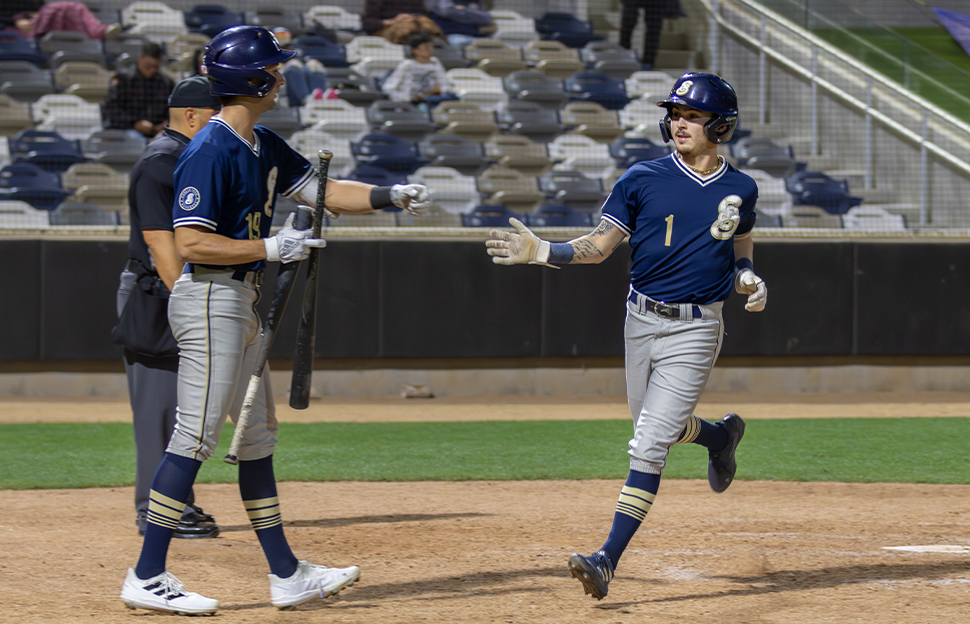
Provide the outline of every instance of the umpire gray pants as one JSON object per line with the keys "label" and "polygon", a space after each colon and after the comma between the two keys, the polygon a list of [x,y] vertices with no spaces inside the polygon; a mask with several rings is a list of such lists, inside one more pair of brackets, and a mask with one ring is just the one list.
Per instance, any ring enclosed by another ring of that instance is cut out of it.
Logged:
{"label": "umpire gray pants", "polygon": [[[135,353],[125,349],[124,356],[130,403],[133,416],[133,430],[136,448],[135,507],[138,518],[147,517],[149,494],[155,473],[163,457],[176,423],[178,364],[179,357],[154,357]],[[117,310],[119,317],[127,300],[135,278],[133,273],[125,271],[122,275],[117,297]],[[190,505],[194,504],[194,492],[190,490],[185,510],[192,511]]]}
{"label": "umpire gray pants", "polygon": [[675,444],[699,401],[721,347],[723,336],[722,303],[699,306],[703,317],[690,320],[668,319],[652,312],[641,303],[628,302],[625,333],[627,392],[630,410],[635,426],[634,436],[629,442],[630,468],[639,472],[662,474],[669,448]]}

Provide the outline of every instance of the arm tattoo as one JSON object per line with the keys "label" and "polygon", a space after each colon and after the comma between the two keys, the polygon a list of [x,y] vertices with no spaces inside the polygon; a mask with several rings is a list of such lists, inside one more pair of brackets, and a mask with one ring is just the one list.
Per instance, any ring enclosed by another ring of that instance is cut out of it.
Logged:
{"label": "arm tattoo", "polygon": [[597,245],[594,241],[596,237],[608,234],[618,228],[610,221],[603,219],[593,232],[569,243],[575,253],[574,260],[579,263],[584,263],[584,259],[593,258],[603,259],[615,250],[623,240],[622,238],[608,253],[604,253]]}

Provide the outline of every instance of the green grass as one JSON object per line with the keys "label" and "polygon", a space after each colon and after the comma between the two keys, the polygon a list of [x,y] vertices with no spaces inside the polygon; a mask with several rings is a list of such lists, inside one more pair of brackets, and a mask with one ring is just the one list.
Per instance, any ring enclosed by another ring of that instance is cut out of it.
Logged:
{"label": "green grass", "polygon": [[[627,473],[626,443],[633,431],[629,420],[610,421],[570,421],[364,424],[352,423],[283,424],[275,460],[279,480],[318,481],[345,480],[393,481],[623,478]],[[955,418],[925,419],[843,419],[750,421],[739,454],[739,479],[804,481],[970,483],[970,419]],[[132,485],[134,473],[134,447],[129,424],[20,424],[0,426],[0,489],[107,487]],[[674,447],[665,476],[672,478],[705,478],[706,450],[693,444]],[[235,481],[235,469],[214,458],[203,466],[198,481],[206,483]],[[233,428],[227,426],[216,458],[223,457]]]}

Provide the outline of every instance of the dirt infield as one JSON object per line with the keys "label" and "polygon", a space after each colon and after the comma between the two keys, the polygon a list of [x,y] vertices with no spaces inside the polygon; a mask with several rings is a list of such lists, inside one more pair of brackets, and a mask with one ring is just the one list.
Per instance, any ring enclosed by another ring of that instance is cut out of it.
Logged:
{"label": "dirt infield", "polygon": [[[221,600],[222,607],[214,621],[229,623],[303,622],[378,623],[555,623],[843,624],[848,622],[966,624],[970,610],[970,486],[755,482],[739,480],[723,495],[712,494],[705,481],[664,480],[656,503],[623,559],[607,599],[599,603],[586,596],[564,568],[569,552],[598,548],[607,534],[620,482],[607,481],[359,483],[281,483],[280,495],[289,538],[297,555],[316,563],[361,566],[363,581],[337,598],[310,603],[293,612],[278,612],[269,603],[266,565],[233,485],[198,485],[197,497],[218,519],[224,531],[217,540],[174,540],[168,566],[190,589]],[[128,612],[118,598],[125,569],[134,564],[141,544],[132,521],[132,488],[0,492],[0,622],[154,622],[158,616],[144,611]],[[494,418],[576,417],[593,411],[625,419],[625,405],[619,400],[569,401],[495,399],[491,401],[409,402],[321,402],[313,405],[332,419],[373,420],[391,412],[405,420],[444,419],[445,413],[490,415]],[[735,397],[706,397],[698,413],[712,418],[729,403],[748,417],[792,414],[839,415],[967,415],[966,395],[898,402],[845,400],[834,414],[831,403],[782,397],[757,404]],[[0,402],[0,422],[76,420],[113,420],[128,408],[122,402]],[[915,553],[884,548],[928,544],[953,546],[962,552]]]}

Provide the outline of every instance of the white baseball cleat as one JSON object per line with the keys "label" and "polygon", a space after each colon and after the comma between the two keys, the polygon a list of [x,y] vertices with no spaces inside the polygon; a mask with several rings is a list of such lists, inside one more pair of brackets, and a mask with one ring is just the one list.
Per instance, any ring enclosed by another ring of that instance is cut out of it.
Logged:
{"label": "white baseball cleat", "polygon": [[129,609],[143,609],[173,613],[180,615],[213,615],[220,605],[217,600],[207,598],[196,593],[185,591],[181,582],[171,573],[165,572],[146,580],[139,579],[133,569],[129,569],[121,592],[121,598]]}
{"label": "white baseball cleat", "polygon": [[358,566],[352,566],[345,568],[329,568],[324,566],[314,565],[301,560],[295,573],[290,577],[282,579],[272,573],[268,575],[270,583],[271,597],[272,604],[281,609],[295,606],[308,601],[316,597],[322,598],[336,594],[344,588],[352,586],[361,574]]}

